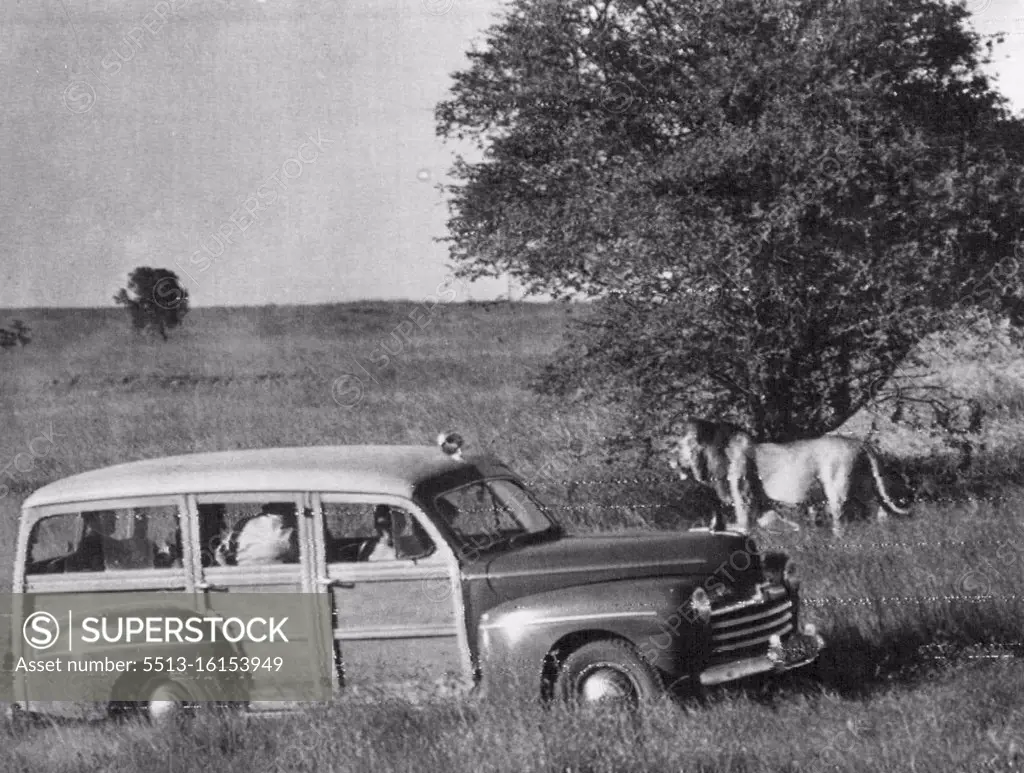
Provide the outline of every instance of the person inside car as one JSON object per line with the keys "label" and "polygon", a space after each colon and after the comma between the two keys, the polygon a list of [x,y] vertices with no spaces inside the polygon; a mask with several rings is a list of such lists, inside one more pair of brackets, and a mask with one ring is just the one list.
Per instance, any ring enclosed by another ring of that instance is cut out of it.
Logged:
{"label": "person inside car", "polygon": [[230,538],[231,532],[227,525],[224,504],[198,504],[199,522],[199,531],[201,550],[200,558],[203,567],[219,565],[226,565],[226,543]]}
{"label": "person inside car", "polygon": [[181,567],[180,534],[153,538],[150,533],[151,527],[148,513],[135,510],[132,514],[132,534],[127,538],[119,541],[113,555],[106,555],[107,568],[122,569]]}
{"label": "person inside car", "polygon": [[112,556],[118,553],[119,542],[111,536],[115,533],[117,525],[117,514],[112,511],[95,511],[82,513],[83,535],[76,550],[68,559],[68,571],[105,571],[108,554]]}
{"label": "person inside car", "polygon": [[259,513],[248,518],[236,530],[237,536],[234,549],[234,563],[239,566],[296,563],[298,559],[297,519],[294,502],[266,503]]}
{"label": "person inside car", "polygon": [[374,524],[375,536],[364,543],[360,549],[358,560],[370,562],[395,560],[397,556],[395,544],[395,534],[404,532],[405,525],[405,518],[404,514],[385,505],[377,505],[374,511]]}

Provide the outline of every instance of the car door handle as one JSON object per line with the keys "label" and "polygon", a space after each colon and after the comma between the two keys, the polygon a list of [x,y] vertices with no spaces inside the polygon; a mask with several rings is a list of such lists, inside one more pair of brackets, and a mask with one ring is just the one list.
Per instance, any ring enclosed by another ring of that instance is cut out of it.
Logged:
{"label": "car door handle", "polygon": [[224,592],[228,590],[227,586],[214,584],[206,581],[199,581],[195,583],[195,588],[200,591],[213,591]]}
{"label": "car door handle", "polygon": [[337,579],[333,579],[325,577],[322,577],[317,579],[317,584],[325,589],[334,587],[351,589],[355,587],[355,583],[351,581],[346,581]]}

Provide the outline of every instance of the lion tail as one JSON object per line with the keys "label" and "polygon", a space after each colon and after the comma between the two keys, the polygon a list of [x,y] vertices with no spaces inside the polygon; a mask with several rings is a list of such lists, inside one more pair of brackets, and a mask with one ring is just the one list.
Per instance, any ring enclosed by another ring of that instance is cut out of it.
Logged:
{"label": "lion tail", "polygon": [[877,491],[885,508],[891,512],[901,516],[909,515],[910,511],[910,507],[901,507],[894,502],[889,495],[881,471],[880,466],[875,454],[869,449],[865,448],[865,454],[869,462]]}

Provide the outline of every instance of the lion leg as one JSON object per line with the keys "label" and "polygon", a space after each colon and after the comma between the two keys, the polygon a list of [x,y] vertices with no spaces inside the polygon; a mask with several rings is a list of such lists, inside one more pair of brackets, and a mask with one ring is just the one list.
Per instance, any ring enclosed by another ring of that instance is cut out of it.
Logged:
{"label": "lion leg", "polygon": [[831,516],[833,534],[838,537],[842,537],[844,530],[844,526],[842,519],[845,513],[847,501],[847,492],[843,486],[837,482],[833,482],[827,493],[827,503],[829,515]]}
{"label": "lion leg", "polygon": [[728,506],[732,506],[735,500],[733,494],[731,480],[720,478],[716,478],[714,482],[714,486],[717,494],[721,502]]}
{"label": "lion leg", "polygon": [[716,508],[712,516],[711,522],[709,527],[711,531],[721,531],[725,530],[727,526],[726,517],[723,508]]}
{"label": "lion leg", "polygon": [[837,536],[842,536],[844,529],[843,517],[846,513],[847,507],[850,497],[850,480],[842,475],[835,475],[821,478],[821,486],[824,490],[829,515],[833,524],[833,533]]}
{"label": "lion leg", "polygon": [[751,484],[750,476],[757,473],[753,470],[752,459],[753,449],[749,440],[736,437],[727,449],[729,486],[737,520],[737,529],[748,533],[756,505]]}
{"label": "lion leg", "polygon": [[729,481],[723,477],[715,477],[713,481],[714,488],[722,507],[716,509],[712,518],[710,528],[714,531],[721,531],[727,529],[726,512],[726,508],[732,509],[734,501]]}
{"label": "lion leg", "polygon": [[737,522],[737,530],[744,532],[749,531],[749,527],[752,509],[749,494],[749,488],[742,477],[738,477],[730,480],[733,490],[733,501]]}

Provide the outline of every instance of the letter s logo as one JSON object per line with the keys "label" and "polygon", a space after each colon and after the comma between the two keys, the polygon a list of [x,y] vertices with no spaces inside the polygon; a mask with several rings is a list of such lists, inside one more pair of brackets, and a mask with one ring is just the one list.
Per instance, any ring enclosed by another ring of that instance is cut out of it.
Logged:
{"label": "letter s logo", "polygon": [[63,93],[63,102],[66,108],[71,112],[77,114],[86,113],[92,108],[96,101],[96,95],[92,86],[87,81],[74,81],[66,87]]}
{"label": "letter s logo", "polygon": [[112,75],[116,75],[122,68],[121,61],[111,60],[105,58],[101,61],[101,65],[104,71],[108,72]]}
{"label": "letter s logo", "polygon": [[60,627],[58,621],[52,614],[42,611],[38,611],[31,614],[25,621],[23,625],[23,638],[29,645],[38,650],[48,649],[55,644],[59,636]]}
{"label": "letter s logo", "polygon": [[174,309],[180,305],[186,300],[186,296],[176,279],[169,277],[164,277],[156,282],[153,292],[153,299],[157,306],[163,309],[168,310]]}

